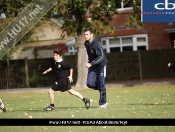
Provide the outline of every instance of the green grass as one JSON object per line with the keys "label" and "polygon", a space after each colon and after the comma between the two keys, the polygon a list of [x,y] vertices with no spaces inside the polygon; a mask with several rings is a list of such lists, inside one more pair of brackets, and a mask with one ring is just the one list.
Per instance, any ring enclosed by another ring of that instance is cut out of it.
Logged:
{"label": "green grass", "polygon": [[[56,109],[51,112],[45,112],[41,109],[49,105],[49,98],[46,90],[39,90],[27,91],[13,92],[0,92],[0,98],[2,98],[6,106],[7,111],[6,113],[0,112],[0,118],[175,118],[175,85],[161,84],[163,85],[144,85],[125,87],[107,87],[107,93],[108,105],[107,109],[99,109],[98,106],[99,95],[98,91],[87,89],[74,89],[76,90],[86,97],[89,97],[91,100],[91,108],[87,110],[81,100],[71,95],[67,92],[62,93],[57,91],[55,94],[55,103]],[[1,126],[0,130],[3,132],[14,132],[23,131],[27,132],[32,131],[36,132],[45,131],[51,131],[78,132],[100,132],[104,131],[113,132],[169,132],[175,132],[175,126],[154,126],[150,127],[138,126],[137,127],[131,126],[84,126],[70,126],[72,127],[64,126],[15,126]]]}

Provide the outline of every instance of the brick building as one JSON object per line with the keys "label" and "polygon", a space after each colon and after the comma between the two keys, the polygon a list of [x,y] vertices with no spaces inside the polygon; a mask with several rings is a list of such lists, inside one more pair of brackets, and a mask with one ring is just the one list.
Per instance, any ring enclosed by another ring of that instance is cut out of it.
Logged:
{"label": "brick building", "polygon": [[162,23],[164,22],[156,23],[152,22],[148,23],[144,23],[144,26],[140,29],[135,28],[137,27],[126,28],[125,23],[126,18],[128,18],[132,9],[131,7],[125,7],[118,9],[118,14],[113,16],[112,21],[108,23],[110,24],[110,25],[115,27],[116,28],[115,33],[117,37],[117,39],[116,39],[110,34],[109,33],[104,35],[101,39],[103,46],[107,53],[114,52],[132,51],[143,50],[147,50],[164,49],[168,49],[173,48],[173,40],[175,40],[175,23]]}
{"label": "brick building", "polygon": [[[140,29],[138,29],[134,26],[128,29],[125,25],[126,21],[126,18],[128,18],[133,10],[131,6],[131,4],[132,0],[128,0],[127,4],[123,2],[125,0],[122,0],[121,5],[117,5],[118,14],[113,16],[111,21],[109,23],[110,25],[115,27],[116,28],[115,33],[117,37],[117,39],[113,37],[110,33],[105,34],[101,39],[101,42],[106,53],[115,52],[131,51],[144,50],[170,49],[173,48],[173,40],[175,40],[175,23],[162,23],[164,22],[156,23],[152,22],[148,23],[144,23],[144,26]],[[74,48],[74,41],[70,41],[68,45],[68,50],[69,54],[76,54],[77,51],[78,50]]]}
{"label": "brick building", "polygon": [[[116,28],[115,33],[117,37],[117,39],[110,34],[108,33],[104,35],[101,39],[101,42],[106,53],[115,52],[131,51],[144,50],[170,49],[173,48],[173,40],[175,40],[175,23],[150,23],[144,23],[144,25],[141,29],[137,29],[137,28],[133,26],[128,29],[125,25],[126,21],[126,18],[128,18],[133,9],[132,10],[131,4],[132,0],[128,0],[129,2],[127,4],[122,2],[124,1],[122,0],[121,5],[117,5],[118,14],[113,16],[111,21],[109,23],[110,25],[115,27]],[[61,46],[60,43],[63,45],[66,50],[66,54],[68,55],[72,55],[77,54],[77,50],[75,46],[75,41],[73,37],[71,37],[63,42],[58,38],[61,34],[60,25],[57,24],[61,22],[54,22],[58,26],[48,27],[50,28],[50,32],[46,31],[44,35],[42,34],[38,37],[40,38],[44,38],[45,40],[41,42],[36,42],[20,45],[20,47],[24,47],[28,46],[32,47],[37,46],[44,46],[44,49],[41,48],[36,48],[31,50],[27,50],[21,54],[21,57],[19,57],[19,53],[16,58],[13,59],[22,58],[26,53],[27,55],[28,56],[33,56],[33,58],[42,58],[46,57],[46,52],[48,52],[47,57],[52,55],[52,50],[48,49],[45,49],[48,46],[56,44],[56,45]],[[37,51],[37,55],[33,55],[33,51]],[[37,31],[37,39],[39,34]],[[29,55],[28,53],[29,51],[32,55]],[[55,35],[53,31],[53,29],[55,31]],[[55,18],[54,21],[56,21]]]}

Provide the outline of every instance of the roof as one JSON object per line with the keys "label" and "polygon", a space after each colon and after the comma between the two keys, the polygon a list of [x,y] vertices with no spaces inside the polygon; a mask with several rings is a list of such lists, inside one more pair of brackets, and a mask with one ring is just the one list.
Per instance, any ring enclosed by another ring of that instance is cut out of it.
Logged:
{"label": "roof", "polygon": [[25,43],[17,45],[16,47],[25,48],[36,47],[49,46],[55,44],[65,44],[69,41],[73,39],[75,37],[67,37],[69,38],[59,39],[53,40],[41,41],[37,41]]}
{"label": "roof", "polygon": [[[132,29],[117,29],[114,31],[116,36],[123,36],[137,34],[146,34],[146,31],[139,29],[134,29],[136,28]],[[114,35],[110,33],[108,33],[103,36],[104,37],[113,37]]]}
{"label": "roof", "polygon": [[77,40],[73,39],[71,40],[65,44],[68,46],[73,45],[74,45],[76,41]]}

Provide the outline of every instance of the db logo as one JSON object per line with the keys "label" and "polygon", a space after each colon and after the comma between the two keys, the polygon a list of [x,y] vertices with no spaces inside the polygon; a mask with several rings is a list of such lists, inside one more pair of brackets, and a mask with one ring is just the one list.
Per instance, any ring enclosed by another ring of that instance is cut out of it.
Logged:
{"label": "db logo", "polygon": [[168,0],[165,0],[165,3],[157,3],[153,6],[158,10],[171,10],[175,9],[175,3],[168,3]]}

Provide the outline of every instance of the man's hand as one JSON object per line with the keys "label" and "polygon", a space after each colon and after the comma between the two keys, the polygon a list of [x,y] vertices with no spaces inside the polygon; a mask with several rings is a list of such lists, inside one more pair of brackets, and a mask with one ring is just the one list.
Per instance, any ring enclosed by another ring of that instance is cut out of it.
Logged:
{"label": "man's hand", "polygon": [[168,67],[172,66],[171,65],[171,63],[168,63]]}
{"label": "man's hand", "polygon": [[85,66],[87,68],[91,67],[91,64],[90,63],[86,63]]}

